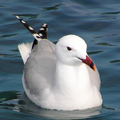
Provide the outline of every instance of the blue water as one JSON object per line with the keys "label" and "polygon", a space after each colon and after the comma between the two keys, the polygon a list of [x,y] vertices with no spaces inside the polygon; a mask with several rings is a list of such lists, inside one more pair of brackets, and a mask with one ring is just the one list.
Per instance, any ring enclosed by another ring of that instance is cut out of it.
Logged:
{"label": "blue water", "polygon": [[[71,0],[42,0],[0,0],[0,120],[30,120],[61,119],[84,119],[93,120],[91,119],[100,120],[120,120],[120,0]],[[101,92],[103,99],[103,103],[102,107],[89,110],[81,111],[65,111],[57,111],[45,110],[38,107],[28,100],[24,93],[21,80],[23,68],[24,66],[18,50],[17,45],[23,42],[32,42],[34,38],[32,36],[21,24],[15,17],[16,13],[18,15],[26,21],[37,31],[43,23],[47,23],[49,27],[48,38],[50,41],[57,42],[59,38],[65,35],[70,33],[75,34],[81,36],[85,40],[88,45],[88,52],[89,56],[93,59],[97,66],[101,77]]]}

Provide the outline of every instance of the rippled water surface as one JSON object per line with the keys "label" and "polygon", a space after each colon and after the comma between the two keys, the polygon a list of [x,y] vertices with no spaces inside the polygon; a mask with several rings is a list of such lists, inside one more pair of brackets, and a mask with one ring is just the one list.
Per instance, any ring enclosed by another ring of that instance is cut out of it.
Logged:
{"label": "rippled water surface", "polygon": [[[85,119],[106,120],[115,120],[120,119],[120,0],[71,0],[22,0],[0,0],[0,120],[25,120],[29,119],[30,120],[37,119],[41,120],[48,119]],[[103,104],[101,108],[97,108],[89,110],[81,111],[67,111],[65,112],[61,111],[57,111],[45,110],[38,107],[31,103],[23,93],[24,92],[21,79],[24,66],[18,50],[17,45],[23,42],[32,42],[34,38],[32,36],[21,24],[15,17],[16,13],[18,15],[26,21],[37,31],[43,23],[47,23],[49,26],[48,39],[53,42],[57,42],[59,38],[67,34],[75,34],[81,36],[85,40],[88,45],[88,52],[89,56],[93,59],[97,66],[100,73],[101,79],[101,92],[103,99]]]}

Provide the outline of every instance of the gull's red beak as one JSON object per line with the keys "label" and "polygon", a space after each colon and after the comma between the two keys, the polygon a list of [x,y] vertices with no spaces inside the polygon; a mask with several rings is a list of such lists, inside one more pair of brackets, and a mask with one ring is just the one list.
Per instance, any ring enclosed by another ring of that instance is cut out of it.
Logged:
{"label": "gull's red beak", "polygon": [[83,63],[87,64],[87,65],[95,71],[95,65],[91,59],[92,58],[89,58],[86,54],[86,59],[81,59]]}

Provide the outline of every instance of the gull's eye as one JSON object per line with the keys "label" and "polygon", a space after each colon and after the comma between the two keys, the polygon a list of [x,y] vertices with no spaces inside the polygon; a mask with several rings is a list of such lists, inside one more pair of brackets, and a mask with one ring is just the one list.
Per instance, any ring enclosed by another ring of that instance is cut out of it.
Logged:
{"label": "gull's eye", "polygon": [[71,47],[67,47],[67,50],[70,51],[73,49]]}

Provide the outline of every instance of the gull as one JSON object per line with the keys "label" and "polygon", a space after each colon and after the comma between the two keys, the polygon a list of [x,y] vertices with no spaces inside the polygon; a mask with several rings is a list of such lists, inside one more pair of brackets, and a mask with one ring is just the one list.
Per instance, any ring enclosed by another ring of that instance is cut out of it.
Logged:
{"label": "gull", "polygon": [[25,65],[24,67],[22,79],[23,87],[28,98],[34,103],[42,108],[54,110],[82,110],[97,107],[102,105],[102,98],[100,92],[100,77],[97,68],[91,58],[88,56],[87,51],[87,45],[84,40],[80,37],[72,34],[64,36],[55,44],[47,39],[47,32],[48,26],[45,22],[39,30],[37,34],[32,27],[31,27],[24,21],[18,16],[16,16],[19,21],[24,25],[33,36],[35,38],[34,42],[25,44],[26,43],[19,44],[18,47],[19,50],[22,58]]}

